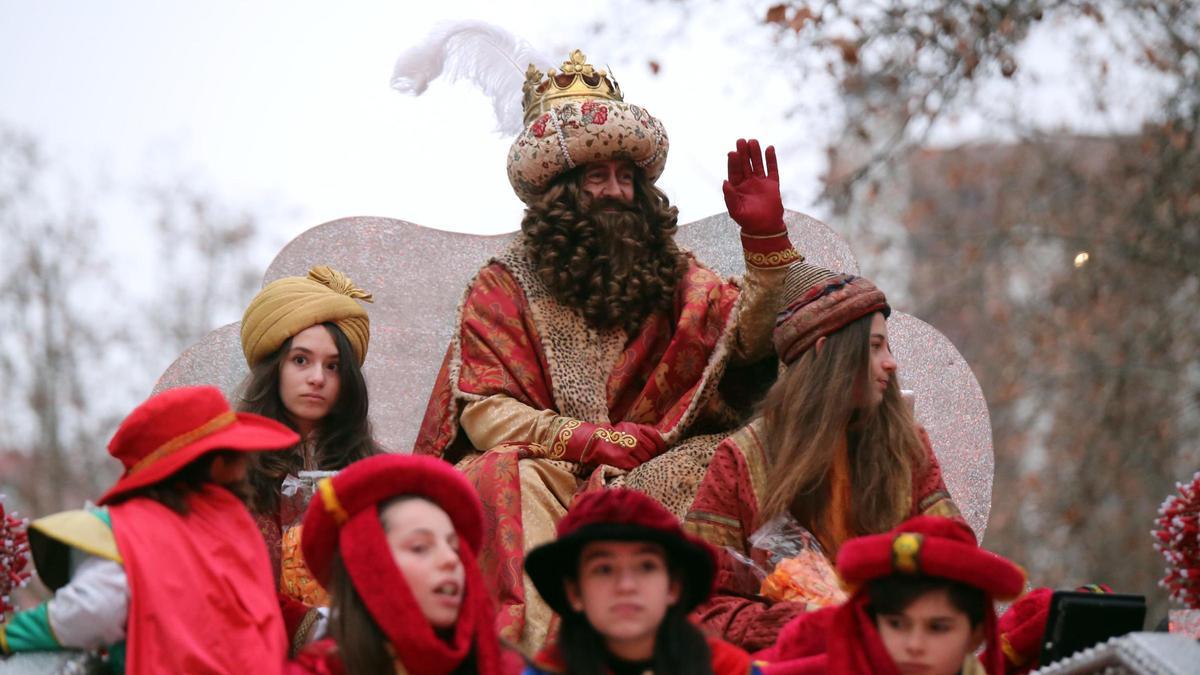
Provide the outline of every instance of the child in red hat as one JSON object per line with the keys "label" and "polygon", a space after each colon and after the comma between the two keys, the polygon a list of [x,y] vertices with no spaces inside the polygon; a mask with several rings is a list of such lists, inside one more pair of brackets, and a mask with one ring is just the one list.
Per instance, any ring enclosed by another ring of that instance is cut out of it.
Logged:
{"label": "child in red hat", "polygon": [[650,497],[632,490],[617,488],[584,494],[557,526],[558,539],[529,551],[524,567],[544,600],[562,618],[557,642],[544,648],[525,674],[570,673],[575,675],[640,673],[704,675],[742,675],[759,672],[747,653],[718,639],[705,637],[686,615],[711,593],[715,567],[714,552],[705,542],[684,533],[677,518]]}
{"label": "child in red hat", "polygon": [[358,461],[331,478],[322,480],[304,518],[301,543],[304,559],[314,577],[329,591],[331,600],[331,637],[308,645],[296,660],[297,672],[358,675],[395,672],[416,675],[444,675],[464,673],[497,674],[515,672],[520,668],[519,658],[501,651],[494,627],[494,611],[476,561],[482,536],[482,511],[478,497],[466,479],[450,465],[430,456],[380,455]]}
{"label": "child in red hat", "polygon": [[287,647],[266,549],[244,502],[247,453],[290,447],[298,436],[281,424],[256,415],[232,411],[220,391],[212,386],[170,389],[148,399],[125,419],[109,444],[109,452],[124,464],[124,474],[97,502],[100,508],[58,514],[36,521],[29,532],[36,565],[56,595],[38,608],[17,615],[0,630],[0,645],[7,651],[112,647],[112,670],[133,673],[243,673],[248,663],[255,663],[255,673],[282,673]]}
{"label": "child in red hat", "polygon": [[[825,673],[873,673],[883,675],[917,672],[939,675],[985,673],[1000,675],[1005,672],[1004,658],[998,647],[998,633],[993,601],[1015,598],[1025,585],[1024,571],[1002,557],[979,547],[970,529],[959,521],[935,516],[919,516],[906,521],[888,533],[851,539],[840,548],[836,568],[844,583],[857,590],[845,604],[802,615],[783,628],[776,645],[756,655],[772,664],[764,670],[771,675],[791,675]],[[983,664],[973,654],[985,641],[988,647]]]}

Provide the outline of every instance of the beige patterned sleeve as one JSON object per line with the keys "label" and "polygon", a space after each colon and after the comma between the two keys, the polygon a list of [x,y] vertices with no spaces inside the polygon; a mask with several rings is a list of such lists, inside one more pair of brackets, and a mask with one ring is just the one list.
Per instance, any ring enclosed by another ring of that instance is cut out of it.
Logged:
{"label": "beige patterned sleeve", "polygon": [[537,410],[506,395],[496,394],[480,400],[470,402],[465,406],[460,418],[462,428],[475,448],[485,451],[505,443],[534,443],[549,447],[555,434],[554,423],[561,418],[552,410]]}
{"label": "beige patterned sleeve", "polygon": [[773,354],[774,348],[772,339],[776,315],[781,308],[783,296],[783,282],[787,274],[789,266],[769,267],[759,267],[747,264],[747,271],[743,281],[741,308],[735,333],[732,359],[735,364],[754,363]]}

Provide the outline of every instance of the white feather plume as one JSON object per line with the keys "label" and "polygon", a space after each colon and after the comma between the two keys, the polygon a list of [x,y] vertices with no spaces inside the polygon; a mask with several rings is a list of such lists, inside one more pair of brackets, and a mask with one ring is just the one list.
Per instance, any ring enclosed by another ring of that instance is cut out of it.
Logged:
{"label": "white feather plume", "polygon": [[402,93],[421,95],[433,80],[442,77],[451,82],[465,80],[476,84],[492,101],[497,121],[497,131],[513,136],[523,130],[522,88],[527,68],[531,63],[544,72],[549,68],[551,62],[527,42],[492,24],[469,20],[445,23],[435,28],[423,43],[408,50],[398,58],[393,71],[391,86]]}

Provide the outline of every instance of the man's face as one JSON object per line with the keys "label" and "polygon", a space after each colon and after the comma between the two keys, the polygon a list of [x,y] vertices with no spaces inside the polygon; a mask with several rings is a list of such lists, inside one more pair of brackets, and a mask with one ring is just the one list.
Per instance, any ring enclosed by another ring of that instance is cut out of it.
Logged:
{"label": "man's face", "polygon": [[600,204],[602,209],[605,202],[614,202],[614,209],[617,204],[625,207],[632,205],[634,194],[634,165],[628,160],[614,160],[596,161],[584,166],[581,184],[582,189],[589,195],[593,204]]}

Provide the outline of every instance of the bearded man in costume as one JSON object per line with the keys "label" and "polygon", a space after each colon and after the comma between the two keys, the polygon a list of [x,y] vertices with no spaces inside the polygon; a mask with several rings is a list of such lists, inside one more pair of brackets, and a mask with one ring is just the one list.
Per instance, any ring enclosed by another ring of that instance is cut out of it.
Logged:
{"label": "bearded man in costume", "polygon": [[451,344],[432,393],[414,452],[441,456],[458,463],[479,490],[489,527],[480,560],[485,575],[495,580],[499,598],[498,628],[501,636],[533,654],[546,637],[552,614],[522,572],[524,552],[554,537],[554,527],[579,492],[620,484],[645,491],[682,517],[718,441],[739,424],[738,415],[717,389],[728,367],[759,362],[773,354],[771,336],[786,266],[801,259],[787,237],[773,148],[763,156],[756,141],[740,141],[728,158],[729,178],[723,187],[730,215],[739,224],[748,272],[743,280],[724,280],[676,246],[677,211],[655,184],[665,166],[669,142],[662,124],[641,107],[625,103],[618,85],[576,50],[560,69],[543,74],[531,64],[524,83],[525,127],[508,152],[508,178],[526,206],[521,235],[477,274],[466,291]]}

